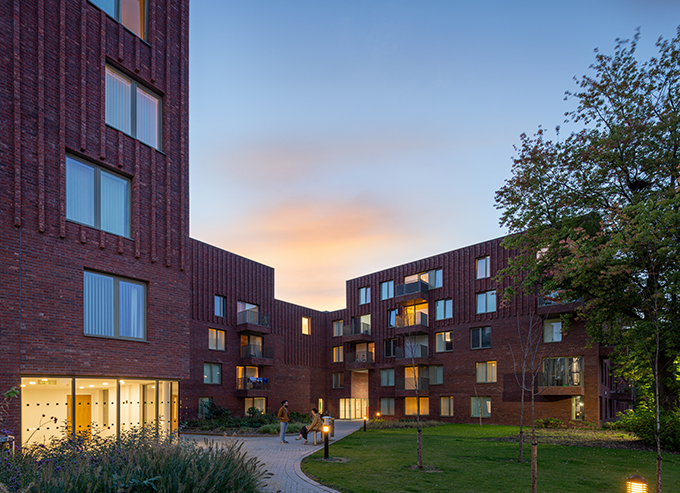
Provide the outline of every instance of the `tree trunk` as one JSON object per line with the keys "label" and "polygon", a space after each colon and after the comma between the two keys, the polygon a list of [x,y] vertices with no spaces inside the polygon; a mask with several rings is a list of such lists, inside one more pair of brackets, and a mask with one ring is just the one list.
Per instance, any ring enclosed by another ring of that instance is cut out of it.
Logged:
{"label": "tree trunk", "polygon": [[523,449],[524,439],[523,422],[525,406],[525,398],[526,372],[526,365],[523,363],[522,374],[521,399],[520,427],[519,436],[519,451],[518,462],[523,463]]}
{"label": "tree trunk", "polygon": [[417,439],[418,461],[418,468],[422,469],[423,468],[422,447],[422,432],[420,428],[418,428],[417,431]]}
{"label": "tree trunk", "polygon": [[656,325],[656,332],[655,369],[655,398],[656,403],[655,410],[656,426],[655,435],[657,451],[656,468],[656,493],[662,493],[662,460],[660,438],[661,433],[660,428],[660,412],[661,374],[659,366],[660,340],[659,325],[657,320]]}
{"label": "tree trunk", "polygon": [[538,473],[537,456],[537,442],[535,432],[535,380],[532,376],[531,392],[532,400],[531,404],[532,406],[532,460],[531,473],[532,493],[537,493],[537,477]]}

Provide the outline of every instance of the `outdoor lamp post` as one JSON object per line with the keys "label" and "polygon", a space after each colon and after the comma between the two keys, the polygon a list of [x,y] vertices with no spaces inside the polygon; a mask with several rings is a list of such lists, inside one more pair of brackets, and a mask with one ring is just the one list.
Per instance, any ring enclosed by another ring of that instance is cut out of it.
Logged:
{"label": "outdoor lamp post", "polygon": [[643,476],[635,475],[630,475],[626,482],[626,493],[648,493],[648,486],[646,481]]}
{"label": "outdoor lamp post", "polygon": [[380,411],[379,413],[378,411],[376,414],[376,419],[379,419],[381,415]]}
{"label": "outdoor lamp post", "polygon": [[368,420],[367,416],[364,416],[363,419],[363,430],[365,433],[366,429],[367,423],[367,418]]}
{"label": "outdoor lamp post", "polygon": [[324,424],[323,428],[324,444],[324,458],[327,459],[329,458],[329,426],[328,424]]}

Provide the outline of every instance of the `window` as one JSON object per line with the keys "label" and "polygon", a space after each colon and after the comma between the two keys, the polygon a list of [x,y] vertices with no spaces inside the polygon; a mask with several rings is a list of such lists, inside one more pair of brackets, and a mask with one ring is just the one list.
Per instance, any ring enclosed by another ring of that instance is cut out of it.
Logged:
{"label": "window", "polygon": [[423,325],[428,326],[428,315],[429,307],[428,303],[419,303],[419,304],[404,306],[402,309],[402,316],[398,318],[397,322],[398,326],[404,326],[402,327],[417,325]]}
{"label": "window", "polygon": [[[418,414],[417,404],[416,397],[405,397],[405,415],[414,415]],[[425,397],[420,397],[420,411],[419,415],[429,415],[429,398]]]}
{"label": "window", "polygon": [[386,369],[381,369],[381,386],[393,386],[395,385],[394,378],[394,368],[388,368]]}
{"label": "window", "polygon": [[474,328],[470,330],[471,349],[475,349],[490,348],[490,335],[491,327],[482,327],[480,328]]}
{"label": "window", "polygon": [[359,303],[360,305],[370,303],[371,299],[370,287],[361,287],[363,288],[359,288]]}
{"label": "window", "polygon": [[366,314],[360,316],[352,317],[352,321],[351,334],[371,334],[371,314]]}
{"label": "window", "polygon": [[211,416],[211,410],[213,406],[213,397],[199,397],[198,402],[198,419],[209,419]]}
{"label": "window", "polygon": [[338,337],[343,335],[343,320],[335,320],[337,321],[333,321],[333,335],[334,337]]}
{"label": "window", "polygon": [[146,288],[144,283],[86,271],[84,275],[84,334],[119,338],[146,339]]}
{"label": "window", "polygon": [[100,167],[85,162],[70,156],[66,156],[66,219],[125,237],[130,237],[130,180],[109,172]]}
{"label": "window", "polygon": [[333,347],[333,361],[334,363],[338,363],[343,362],[343,347],[341,346],[336,346],[338,347]]}
{"label": "window", "polygon": [[389,299],[394,297],[394,280],[389,280],[391,281],[382,282],[380,285],[381,296],[381,300]]}
{"label": "window", "polygon": [[494,312],[496,311],[496,290],[493,290],[482,293],[477,293],[477,314],[480,314]]}
{"label": "window", "polygon": [[549,387],[578,386],[582,386],[582,373],[583,363],[581,357],[560,357],[558,358],[549,358],[544,360],[543,365],[543,374],[538,383],[542,386]]}
{"label": "window", "polygon": [[562,324],[560,320],[544,320],[544,343],[560,342],[562,339]]}
{"label": "window", "polygon": [[243,323],[251,324],[260,325],[259,307],[258,305],[242,301],[237,301],[237,324],[245,324]]}
{"label": "window", "polygon": [[301,322],[301,326],[302,334],[306,335],[310,335],[311,327],[311,318],[307,317],[302,317]]}
{"label": "window", "polygon": [[214,315],[220,317],[224,317],[225,315],[225,298],[221,296],[215,294],[214,299]]}
{"label": "window", "polygon": [[209,329],[209,349],[215,350],[219,350],[224,351],[225,349],[225,331],[221,330],[213,329]]}
{"label": "window", "polygon": [[489,361],[485,362],[476,362],[476,383],[495,383],[497,380],[497,365],[496,361]]}
{"label": "window", "polygon": [[404,284],[408,284],[416,282],[420,280],[428,284],[430,289],[442,287],[443,283],[443,276],[442,269],[436,269],[424,272],[407,276],[404,279]]}
{"label": "window", "polygon": [[397,309],[391,309],[393,310],[388,310],[388,328],[392,328],[396,326],[397,315],[398,311]]}
{"label": "window", "polygon": [[486,418],[491,416],[491,401],[490,397],[471,397],[471,417],[480,417]]}
{"label": "window", "polygon": [[453,397],[449,396],[450,397],[440,397],[440,416],[446,416],[450,417],[454,416]]}
{"label": "window", "polygon": [[490,256],[487,256],[476,259],[476,279],[482,279],[490,277]]}
{"label": "window", "polygon": [[436,385],[443,384],[443,365],[433,365],[429,367],[429,385]]}
{"label": "window", "polygon": [[452,304],[452,299],[446,299],[442,300],[435,301],[435,320],[441,320],[448,319],[452,318],[453,305]]}
{"label": "window", "polygon": [[396,352],[398,345],[398,339],[385,339],[384,342],[384,358],[391,358],[396,356]]}
{"label": "window", "polygon": [[380,401],[381,415],[385,415],[389,416],[394,415],[394,398],[381,398]]}
{"label": "window", "polygon": [[446,352],[453,351],[453,342],[452,331],[448,331],[444,332],[435,333],[436,352]]}
{"label": "window", "polygon": [[584,397],[579,395],[580,396],[572,396],[572,420],[584,420]]}
{"label": "window", "polygon": [[204,384],[221,384],[221,364],[215,363],[204,363]]}
{"label": "window", "polygon": [[344,386],[344,375],[343,371],[338,373],[333,373],[332,376],[333,387],[334,389],[343,388]]}
{"label": "window", "polygon": [[256,397],[252,398],[245,398],[245,409],[244,415],[248,414],[248,410],[254,407],[255,408],[264,414],[266,411],[266,398],[262,397]]}
{"label": "window", "polygon": [[108,66],[106,66],[106,124],[111,126],[152,147],[160,149],[160,116],[161,102],[159,97],[140,85],[132,79]]}
{"label": "window", "polygon": [[142,39],[146,39],[147,3],[145,0],[91,0],[89,1],[98,7],[111,17]]}

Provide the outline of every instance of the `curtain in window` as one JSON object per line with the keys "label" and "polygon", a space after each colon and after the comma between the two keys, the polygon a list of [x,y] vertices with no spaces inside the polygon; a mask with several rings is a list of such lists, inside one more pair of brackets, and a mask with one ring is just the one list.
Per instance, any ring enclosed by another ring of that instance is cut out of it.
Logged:
{"label": "curtain in window", "polygon": [[153,147],[158,147],[158,98],[137,87],[137,94],[136,107],[137,113],[136,117],[137,129],[137,137],[140,141]]}
{"label": "curtain in window", "polygon": [[88,272],[84,272],[84,333],[96,335],[114,336],[114,279],[110,277],[100,275]]}
{"label": "curtain in window", "polygon": [[127,28],[141,38],[144,39],[144,0],[121,0],[121,23]]}
{"label": "curtain in window", "polygon": [[131,82],[118,73],[113,71],[107,67],[106,70],[106,123],[130,135],[132,134],[131,121]]}
{"label": "curtain in window", "polygon": [[145,313],[144,292],[144,286],[127,282],[120,280],[119,285],[120,324],[119,333],[120,337],[129,337],[143,339],[145,335],[144,332],[144,317]]}
{"label": "curtain in window", "polygon": [[66,217],[71,220],[91,226],[95,226],[95,169],[92,167],[73,159],[66,157]]}
{"label": "curtain in window", "polygon": [[128,206],[128,181],[108,173],[101,171],[100,181],[101,191],[100,205],[101,223],[101,229],[105,231],[123,236],[128,236],[128,226],[127,222],[128,214],[127,210]]}

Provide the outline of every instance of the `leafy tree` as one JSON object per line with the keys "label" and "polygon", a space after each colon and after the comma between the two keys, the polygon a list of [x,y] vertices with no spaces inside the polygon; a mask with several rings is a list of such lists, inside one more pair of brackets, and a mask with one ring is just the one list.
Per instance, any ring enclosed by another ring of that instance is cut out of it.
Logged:
{"label": "leafy tree", "polygon": [[642,63],[635,58],[640,32],[631,40],[617,40],[613,56],[596,52],[596,61],[591,65],[592,75],[579,78],[577,91],[566,94],[577,101],[577,109],[566,114],[568,123],[582,127],[562,140],[557,127],[557,137],[551,141],[542,127],[532,136],[522,135],[516,151],[511,177],[496,194],[497,207],[502,210],[501,222],[513,235],[506,239],[505,246],[524,253],[515,257],[502,275],[516,276],[525,271],[523,289],[536,289],[555,294],[562,300],[583,300],[577,314],[585,323],[594,340],[626,348],[640,369],[650,371],[654,377],[654,397],[657,419],[657,491],[661,491],[661,452],[659,438],[659,411],[677,408],[680,389],[675,359],[680,349],[680,27],[674,39],[657,41],[658,55]]}

